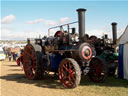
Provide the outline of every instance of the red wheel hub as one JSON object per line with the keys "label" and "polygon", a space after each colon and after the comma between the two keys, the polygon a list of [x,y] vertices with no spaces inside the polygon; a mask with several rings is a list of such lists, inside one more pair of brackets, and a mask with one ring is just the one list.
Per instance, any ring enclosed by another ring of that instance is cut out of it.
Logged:
{"label": "red wheel hub", "polygon": [[82,49],[82,53],[81,51],[82,56],[84,59],[89,60],[92,56],[92,51],[90,47],[88,46],[84,46]]}

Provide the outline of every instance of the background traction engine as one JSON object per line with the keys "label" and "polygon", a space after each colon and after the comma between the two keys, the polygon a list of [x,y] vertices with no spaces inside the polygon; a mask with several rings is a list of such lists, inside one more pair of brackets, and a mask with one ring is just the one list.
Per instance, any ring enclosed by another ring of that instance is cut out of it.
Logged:
{"label": "background traction engine", "polygon": [[113,76],[115,73],[116,69],[118,65],[118,49],[117,49],[118,47],[116,43],[117,39],[117,23],[113,22],[112,25],[113,41],[113,43],[109,38],[108,40],[108,35],[106,34],[101,38],[103,39],[98,38],[95,36],[91,36],[90,39],[91,39],[93,44],[95,48],[96,53],[96,57],[92,58],[89,65],[90,70],[88,74],[91,80],[95,82],[101,82],[105,80],[108,75]]}

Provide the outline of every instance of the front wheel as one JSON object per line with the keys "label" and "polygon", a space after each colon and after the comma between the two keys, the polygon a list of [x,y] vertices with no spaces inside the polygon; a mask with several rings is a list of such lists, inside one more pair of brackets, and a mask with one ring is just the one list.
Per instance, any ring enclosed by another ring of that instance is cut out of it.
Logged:
{"label": "front wheel", "polygon": [[73,88],[78,86],[80,82],[81,78],[81,73],[80,68],[78,64],[75,60],[70,58],[67,58],[61,61],[63,62],[60,63],[59,70],[59,78],[62,84],[65,88]]}

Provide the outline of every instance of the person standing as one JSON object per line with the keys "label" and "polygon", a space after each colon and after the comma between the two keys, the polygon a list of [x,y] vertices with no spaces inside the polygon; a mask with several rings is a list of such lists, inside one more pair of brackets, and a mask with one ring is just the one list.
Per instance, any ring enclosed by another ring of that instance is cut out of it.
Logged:
{"label": "person standing", "polygon": [[16,57],[15,52],[12,52],[13,60],[14,61],[16,61]]}
{"label": "person standing", "polygon": [[8,54],[9,58],[9,61],[11,61],[11,52],[9,50]]}
{"label": "person standing", "polygon": [[14,53],[14,61],[16,61],[16,60],[17,55],[15,51]]}

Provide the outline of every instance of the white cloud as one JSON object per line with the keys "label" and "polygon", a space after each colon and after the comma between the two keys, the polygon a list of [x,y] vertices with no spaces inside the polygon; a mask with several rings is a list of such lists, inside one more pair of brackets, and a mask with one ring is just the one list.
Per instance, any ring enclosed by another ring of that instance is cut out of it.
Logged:
{"label": "white cloud", "polygon": [[66,22],[70,20],[69,19],[68,17],[64,17],[59,19],[61,20],[59,21],[61,24]]}
{"label": "white cloud", "polygon": [[67,17],[63,17],[62,19],[61,17],[59,21],[51,20],[44,19],[42,18],[29,21],[28,21],[24,24],[37,24],[42,22],[43,23],[48,26],[53,26],[57,25],[62,24],[68,21],[70,19]]}
{"label": "white cloud", "polygon": [[16,17],[15,16],[11,14],[11,15],[4,17],[1,21],[2,24],[9,24],[13,22],[11,21],[14,21]]}
{"label": "white cloud", "polygon": [[49,36],[54,36],[54,35],[57,30],[56,29],[52,29],[50,30],[49,31]]}
{"label": "white cloud", "polygon": [[21,35],[24,35],[20,32],[15,32],[11,30],[4,28],[2,28],[1,31],[1,39],[4,40],[13,40],[17,39],[18,40],[23,39],[25,38]]}
{"label": "white cloud", "polygon": [[40,18],[41,19],[30,20],[32,21],[27,21],[26,24],[36,24],[40,23],[44,21],[44,19]]}
{"label": "white cloud", "polygon": [[[1,38],[0,39],[3,40],[26,40],[26,38],[34,38],[39,37],[40,34],[42,38],[44,35],[46,35],[47,37],[48,33],[47,29],[42,29],[44,30],[40,29],[36,29],[32,30],[33,29],[29,30],[21,31],[17,31],[11,28],[7,27],[2,27],[1,30],[0,34],[1,32]],[[108,37],[111,38],[112,38],[112,31],[109,27],[109,29],[103,28],[99,29],[95,29],[91,30],[91,29],[86,31],[87,34],[89,34],[89,36],[94,35],[98,37],[99,38],[101,38],[103,34],[104,32],[104,34],[108,34]],[[118,37],[124,32],[124,28],[119,28],[118,31]],[[50,32],[50,36],[54,35],[57,30],[55,29],[51,29]]]}
{"label": "white cloud", "polygon": [[126,29],[120,28],[118,31],[117,37],[119,38],[123,33],[125,30]]}
{"label": "white cloud", "polygon": [[87,30],[86,34],[89,34],[89,36],[94,35],[100,38],[103,34],[104,32],[104,30],[100,29],[94,29],[92,30]]}
{"label": "white cloud", "polygon": [[53,26],[57,25],[57,22],[53,20],[45,20],[45,24],[49,26]]}
{"label": "white cloud", "polygon": [[28,38],[34,38],[39,37],[40,34],[42,36],[47,35],[46,33],[41,30],[29,30],[21,31],[17,31],[7,28],[3,27],[2,29],[1,27],[1,38],[0,39],[3,40],[26,40]]}
{"label": "white cloud", "polygon": [[57,24],[57,22],[53,20],[48,20],[40,18],[41,19],[30,20],[32,21],[28,21],[24,24],[33,24],[44,23],[44,24],[49,26],[53,26]]}
{"label": "white cloud", "polygon": [[[88,29],[86,33],[90,35],[88,36],[94,35],[98,37],[99,38],[100,38],[105,34],[107,34],[109,39],[110,37],[112,39],[113,38],[112,29],[109,28],[105,29],[107,28],[103,28],[101,29],[97,29],[89,30]],[[118,28],[117,33],[117,38],[119,38],[122,34],[124,31],[124,29],[122,28]]]}

